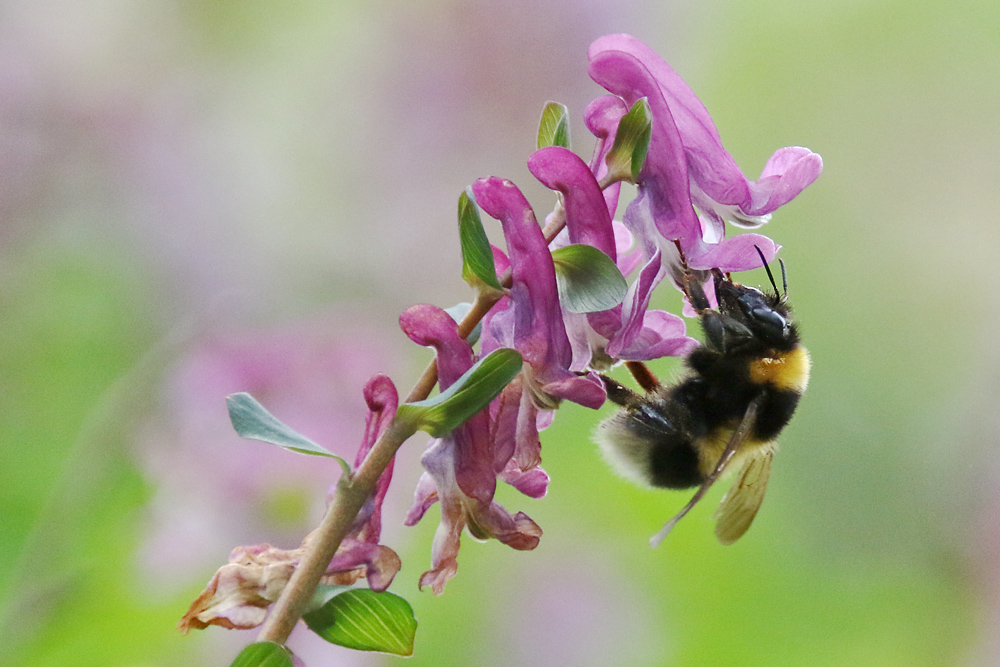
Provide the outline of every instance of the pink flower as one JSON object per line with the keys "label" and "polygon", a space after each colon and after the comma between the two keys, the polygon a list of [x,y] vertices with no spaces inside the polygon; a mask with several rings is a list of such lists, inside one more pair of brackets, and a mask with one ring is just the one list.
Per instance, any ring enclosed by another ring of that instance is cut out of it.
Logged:
{"label": "pink flower", "polygon": [[512,284],[506,304],[502,303],[495,307],[484,330],[483,345],[484,354],[498,347],[511,347],[521,353],[528,368],[525,375],[536,406],[552,409],[564,398],[594,409],[604,403],[605,395],[602,383],[596,377],[581,377],[571,371],[572,351],[562,318],[552,258],[532,209],[518,188],[509,181],[490,176],[479,180],[472,186],[477,202],[486,213],[501,222],[507,244],[512,275]]}
{"label": "pink flower", "polygon": [[645,96],[652,112],[653,124],[647,158],[639,177],[638,195],[626,212],[625,221],[643,241],[648,257],[658,248],[677,262],[673,242],[678,240],[691,269],[718,269],[727,272],[759,267],[760,261],[753,246],[758,246],[770,262],[778,247],[766,237],[749,233],[725,240],[725,220],[742,227],[757,227],[767,221],[773,211],[789,201],[817,178],[823,166],[820,156],[799,146],[780,149],[770,158],[757,182],[748,180],[725,149],[707,110],[683,80],[650,48],[633,37],[619,34],[600,37],[589,49],[590,77],[630,105]]}
{"label": "pink flower", "polygon": [[528,470],[540,462],[539,422],[548,423],[551,416],[540,416],[539,411],[552,411],[565,399],[595,409],[603,404],[606,397],[603,385],[594,373],[582,377],[573,371],[573,350],[567,333],[559,300],[552,257],[530,206],[518,188],[509,181],[490,176],[479,180],[472,186],[476,201],[487,214],[501,222],[508,249],[512,281],[508,295],[501,300],[484,320],[482,342],[483,355],[500,347],[513,348],[522,354],[525,364],[521,375],[511,383],[491,406],[494,439],[499,447],[510,447],[522,472]]}
{"label": "pink flower", "polygon": [[[630,287],[623,303],[606,311],[587,314],[586,318],[568,318],[579,329],[573,339],[582,339],[592,350],[585,363],[576,369],[599,365],[602,355],[615,360],[643,361],[666,356],[682,356],[695,347],[698,343],[685,335],[685,325],[680,317],[663,311],[647,310],[652,292],[665,275],[659,252],[654,252]],[[563,148],[554,146],[537,150],[528,161],[529,169],[544,185],[561,193],[565,207],[567,236],[570,243],[583,243],[595,247],[617,262],[617,241],[605,198],[591,169],[578,156]]]}
{"label": "pink flower", "polygon": [[[529,494],[544,495],[548,477],[536,467],[526,472],[510,469],[514,452],[510,441],[497,441],[489,410],[476,414],[445,437],[433,440],[421,459],[426,471],[417,486],[413,505],[405,520],[406,525],[414,525],[435,501],[441,500],[441,518],[432,549],[432,569],[422,575],[419,586],[430,585],[436,594],[441,594],[447,581],[456,574],[461,533],[465,527],[477,539],[495,538],[516,549],[529,550],[537,546],[542,530],[526,515],[520,512],[513,516],[494,500],[497,476],[502,477]],[[474,364],[475,356],[469,343],[458,335],[456,322],[444,311],[434,306],[422,304],[407,309],[400,317],[400,324],[406,334],[418,344],[434,347],[437,352],[438,375],[441,389],[446,389]]]}

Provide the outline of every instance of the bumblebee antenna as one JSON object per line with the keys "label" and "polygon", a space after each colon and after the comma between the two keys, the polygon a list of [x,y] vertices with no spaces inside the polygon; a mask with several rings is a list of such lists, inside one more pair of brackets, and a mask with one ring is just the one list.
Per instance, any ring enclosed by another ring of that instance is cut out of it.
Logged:
{"label": "bumblebee antenna", "polygon": [[780,264],[783,283],[783,290],[784,294],[782,298],[783,300],[787,299],[788,294],[787,279],[786,269],[785,264],[782,259],[779,258],[779,264]]}
{"label": "bumblebee antenna", "polygon": [[[754,246],[762,261],[763,267],[766,272],[770,282],[775,291],[776,296],[778,293],[778,289],[772,273],[769,267],[764,255],[759,246],[755,245]],[[785,296],[787,296],[787,284],[784,266],[784,263],[779,260],[781,264]]]}

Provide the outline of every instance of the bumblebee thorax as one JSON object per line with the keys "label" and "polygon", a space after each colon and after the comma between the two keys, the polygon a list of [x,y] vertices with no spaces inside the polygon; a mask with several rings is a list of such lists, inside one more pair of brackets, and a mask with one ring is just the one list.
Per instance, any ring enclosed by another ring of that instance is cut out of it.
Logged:
{"label": "bumblebee thorax", "polygon": [[772,351],[772,353],[753,360],[749,365],[749,373],[751,381],[756,384],[767,385],[780,390],[790,390],[801,394],[806,388],[808,383],[811,364],[810,357],[805,347],[798,346],[789,351]]}

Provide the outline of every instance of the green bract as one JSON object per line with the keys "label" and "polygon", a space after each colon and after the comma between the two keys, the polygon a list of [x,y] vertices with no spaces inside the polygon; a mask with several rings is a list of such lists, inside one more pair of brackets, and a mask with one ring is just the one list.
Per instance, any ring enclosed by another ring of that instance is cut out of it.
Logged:
{"label": "green bract", "polygon": [[377,593],[369,589],[360,588],[347,591],[336,596],[317,610],[304,615],[303,619],[311,630],[329,642],[355,650],[376,651],[403,656],[412,656],[417,623],[411,606],[405,599],[388,592]]}
{"label": "green bract", "polygon": [[636,182],[647,155],[651,133],[652,118],[647,99],[643,97],[636,101],[629,111],[620,121],[613,146],[606,156],[606,160],[612,180],[626,180]]}
{"label": "green bract", "polygon": [[503,289],[497,278],[491,247],[483,226],[479,212],[470,188],[466,189],[459,197],[458,215],[460,242],[463,261],[462,277],[471,286],[478,289],[486,288],[499,291]]}
{"label": "green bract", "polygon": [[584,244],[573,244],[552,251],[552,256],[555,268],[560,301],[567,310],[574,313],[589,313],[607,310],[621,303],[626,295],[628,287],[627,282],[611,258],[603,252],[592,246]]}
{"label": "green bract", "polygon": [[397,410],[396,419],[406,423],[413,430],[423,430],[435,437],[443,437],[488,405],[519,372],[522,365],[522,357],[516,350],[501,347],[479,361],[444,391],[434,397],[418,402],[402,404]]}
{"label": "green bract", "polygon": [[537,148],[541,149],[550,146],[558,146],[569,149],[570,145],[568,109],[565,105],[555,102],[548,102],[544,108],[540,120],[537,141]]}

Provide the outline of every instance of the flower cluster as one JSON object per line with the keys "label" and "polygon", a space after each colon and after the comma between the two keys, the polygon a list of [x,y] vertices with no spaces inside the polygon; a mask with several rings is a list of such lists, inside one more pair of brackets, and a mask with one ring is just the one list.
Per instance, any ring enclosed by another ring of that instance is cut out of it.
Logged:
{"label": "flower cluster", "polygon": [[[499,479],[534,499],[546,495],[549,477],[541,467],[541,433],[564,399],[595,410],[605,402],[607,390],[597,374],[619,363],[686,355],[697,346],[678,315],[649,308],[653,291],[666,277],[679,287],[686,272],[708,281],[714,269],[726,273],[754,268],[773,259],[779,247],[761,234],[746,233],[727,238],[725,223],[755,229],[817,178],[823,166],[819,156],[802,147],[783,148],[774,153],[757,181],[748,181],[724,147],[706,109],[678,75],[648,47],[626,34],[599,38],[589,50],[590,76],[609,92],[586,107],[585,122],[597,141],[590,163],[570,151],[563,140],[548,141],[527,160],[530,172],[558,195],[556,207],[541,227],[531,206],[514,183],[494,176],[477,180],[459,207],[473,201],[473,233],[462,238],[465,263],[463,275],[477,291],[476,303],[461,321],[434,305],[414,305],[400,316],[400,327],[413,342],[434,349],[439,397],[397,404],[396,389],[386,377],[375,377],[365,389],[370,410],[369,427],[355,463],[365,496],[354,506],[363,508],[325,571],[317,573],[317,581],[341,581],[366,575],[372,590],[385,590],[400,565],[395,553],[378,543],[381,508],[392,466],[373,476],[364,469],[372,458],[388,461],[398,445],[420,427],[434,436],[422,458],[424,470],[405,524],[416,524],[433,504],[440,501],[441,519],[434,539],[431,567],[419,581],[439,595],[456,572],[460,538],[465,528],[477,539],[493,538],[515,549],[530,550],[538,545],[543,530],[523,512],[510,513],[494,499]],[[302,550],[287,552],[264,546],[237,549],[186,618],[191,628],[210,623],[241,627],[258,623],[295,568]],[[487,244],[478,209],[500,222],[506,251]],[[619,222],[615,220],[622,181],[634,182],[638,193]],[[347,486],[337,486],[338,494],[358,481],[345,462]],[[299,436],[284,432],[274,443],[301,443]],[[385,456],[374,456],[384,440],[396,438]],[[489,358],[504,357],[470,380]],[[479,352],[470,333],[478,323]]]}
{"label": "flower cluster", "polygon": [[[588,106],[585,121],[598,140],[590,165],[564,146],[539,148],[528,160],[529,170],[541,183],[560,194],[560,204],[545,226],[563,226],[563,230],[548,243],[529,203],[512,182],[492,177],[478,180],[472,188],[479,207],[501,223],[508,254],[493,248],[498,275],[509,269],[510,287],[483,321],[482,354],[503,346],[517,350],[524,358],[523,370],[489,407],[446,438],[433,441],[422,459],[426,469],[406,524],[417,522],[434,500],[442,500],[442,520],[433,545],[432,568],[420,580],[439,593],[456,571],[459,535],[465,525],[476,538],[493,537],[519,550],[536,546],[542,530],[522,512],[512,516],[492,499],[498,477],[534,498],[545,494],[547,477],[541,468],[539,430],[552,422],[553,412],[564,399],[595,409],[605,401],[604,387],[593,373],[621,361],[641,361],[688,354],[696,345],[679,316],[648,308],[653,290],[669,273],[679,283],[682,255],[689,269],[731,272],[760,267],[756,246],[770,262],[779,247],[763,235],[748,233],[725,238],[725,221],[750,229],[764,224],[778,207],[792,199],[820,174],[821,157],[802,147],[782,148],[771,157],[758,181],[748,181],[724,147],[707,110],[680,77],[653,51],[630,35],[610,35],[597,40],[590,48],[590,76],[610,92]],[[609,256],[624,276],[637,273],[621,303],[611,308],[587,313],[570,312],[560,300],[552,251],[569,244],[587,244]],[[625,211],[623,223],[615,222],[621,180],[609,180],[608,158],[620,123],[632,105],[645,97],[652,116],[647,156],[636,180],[638,195]],[[456,322],[440,309],[424,305],[407,310],[400,322],[413,341],[435,347],[442,389],[475,361],[470,345],[456,333]]]}

